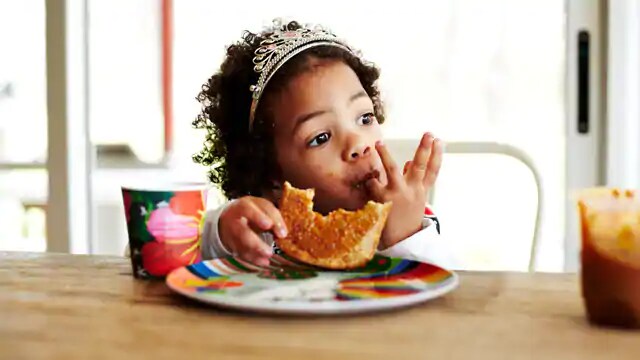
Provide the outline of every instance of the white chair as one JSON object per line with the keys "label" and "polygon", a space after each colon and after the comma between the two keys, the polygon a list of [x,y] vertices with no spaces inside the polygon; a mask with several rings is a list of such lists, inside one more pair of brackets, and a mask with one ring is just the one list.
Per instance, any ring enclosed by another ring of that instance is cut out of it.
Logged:
{"label": "white chair", "polygon": [[[511,145],[492,142],[446,142],[445,157],[449,154],[466,154],[503,155],[516,160],[523,164],[530,170],[534,180],[537,192],[537,206],[535,210],[535,217],[533,227],[533,231],[527,267],[528,271],[535,272],[536,258],[538,251],[538,238],[540,230],[540,220],[543,207],[543,192],[540,174],[532,160],[523,150]],[[404,165],[405,161],[412,159],[420,139],[385,139],[385,143],[400,167]],[[429,194],[428,203],[433,204],[438,195],[437,187]],[[447,224],[447,219],[440,219],[445,233]],[[473,180],[473,174],[468,174],[469,178]]]}

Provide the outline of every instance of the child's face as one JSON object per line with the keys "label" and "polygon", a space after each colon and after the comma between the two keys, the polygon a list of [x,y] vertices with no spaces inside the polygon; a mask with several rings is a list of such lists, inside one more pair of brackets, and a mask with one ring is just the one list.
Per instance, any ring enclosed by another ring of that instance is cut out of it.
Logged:
{"label": "child's face", "polygon": [[373,103],[366,93],[354,71],[342,61],[310,59],[310,69],[293,78],[282,91],[272,101],[272,114],[275,121],[275,143],[277,158],[284,179],[301,188],[314,188],[316,210],[325,213],[340,208],[354,210],[363,206],[370,197],[363,182],[372,176],[379,176],[380,181],[386,185],[386,176],[379,156],[375,148],[375,143],[382,139],[381,129],[374,115]]}

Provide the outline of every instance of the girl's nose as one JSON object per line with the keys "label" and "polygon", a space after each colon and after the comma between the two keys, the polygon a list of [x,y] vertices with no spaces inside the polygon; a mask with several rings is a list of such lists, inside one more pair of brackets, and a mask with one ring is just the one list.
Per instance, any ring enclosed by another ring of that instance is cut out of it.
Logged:
{"label": "girl's nose", "polygon": [[350,143],[347,147],[344,156],[344,161],[354,161],[367,156],[371,154],[372,148],[369,144],[367,144],[363,138],[359,137],[354,137]]}

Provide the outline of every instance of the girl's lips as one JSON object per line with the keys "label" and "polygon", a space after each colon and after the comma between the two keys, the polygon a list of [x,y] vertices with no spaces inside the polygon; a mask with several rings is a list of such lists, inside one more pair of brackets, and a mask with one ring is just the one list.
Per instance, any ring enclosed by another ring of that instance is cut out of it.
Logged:
{"label": "girl's lips", "polygon": [[372,170],[352,183],[352,187],[356,189],[357,189],[363,188],[367,181],[374,178],[379,179],[381,173],[377,170]]}

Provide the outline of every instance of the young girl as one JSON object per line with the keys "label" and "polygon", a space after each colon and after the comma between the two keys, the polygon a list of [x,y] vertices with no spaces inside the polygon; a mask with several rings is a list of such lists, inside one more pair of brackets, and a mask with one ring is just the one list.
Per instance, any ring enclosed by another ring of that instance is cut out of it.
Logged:
{"label": "young girl", "polygon": [[442,157],[442,142],[426,132],[422,137],[412,160],[405,164],[403,172],[396,166],[382,140],[381,126],[385,118],[376,83],[380,70],[366,61],[343,40],[318,27],[304,27],[295,22],[281,24],[276,21],[273,29],[257,34],[246,32],[241,41],[229,47],[219,71],[208,80],[198,97],[204,108],[193,124],[207,132],[204,148],[193,157],[195,161],[210,167],[209,176],[213,183],[219,185],[230,202],[207,213],[203,232],[202,253],[204,259],[233,255],[258,265],[267,265],[272,254],[273,237],[285,237],[288,231],[276,206],[283,182],[288,181],[296,188],[315,188],[315,211],[325,214],[339,208],[356,211],[369,200],[393,203],[380,243],[379,252],[384,255],[422,260],[450,266],[448,246],[439,239],[436,220],[428,218],[429,210],[425,210],[425,200],[438,175]]}

